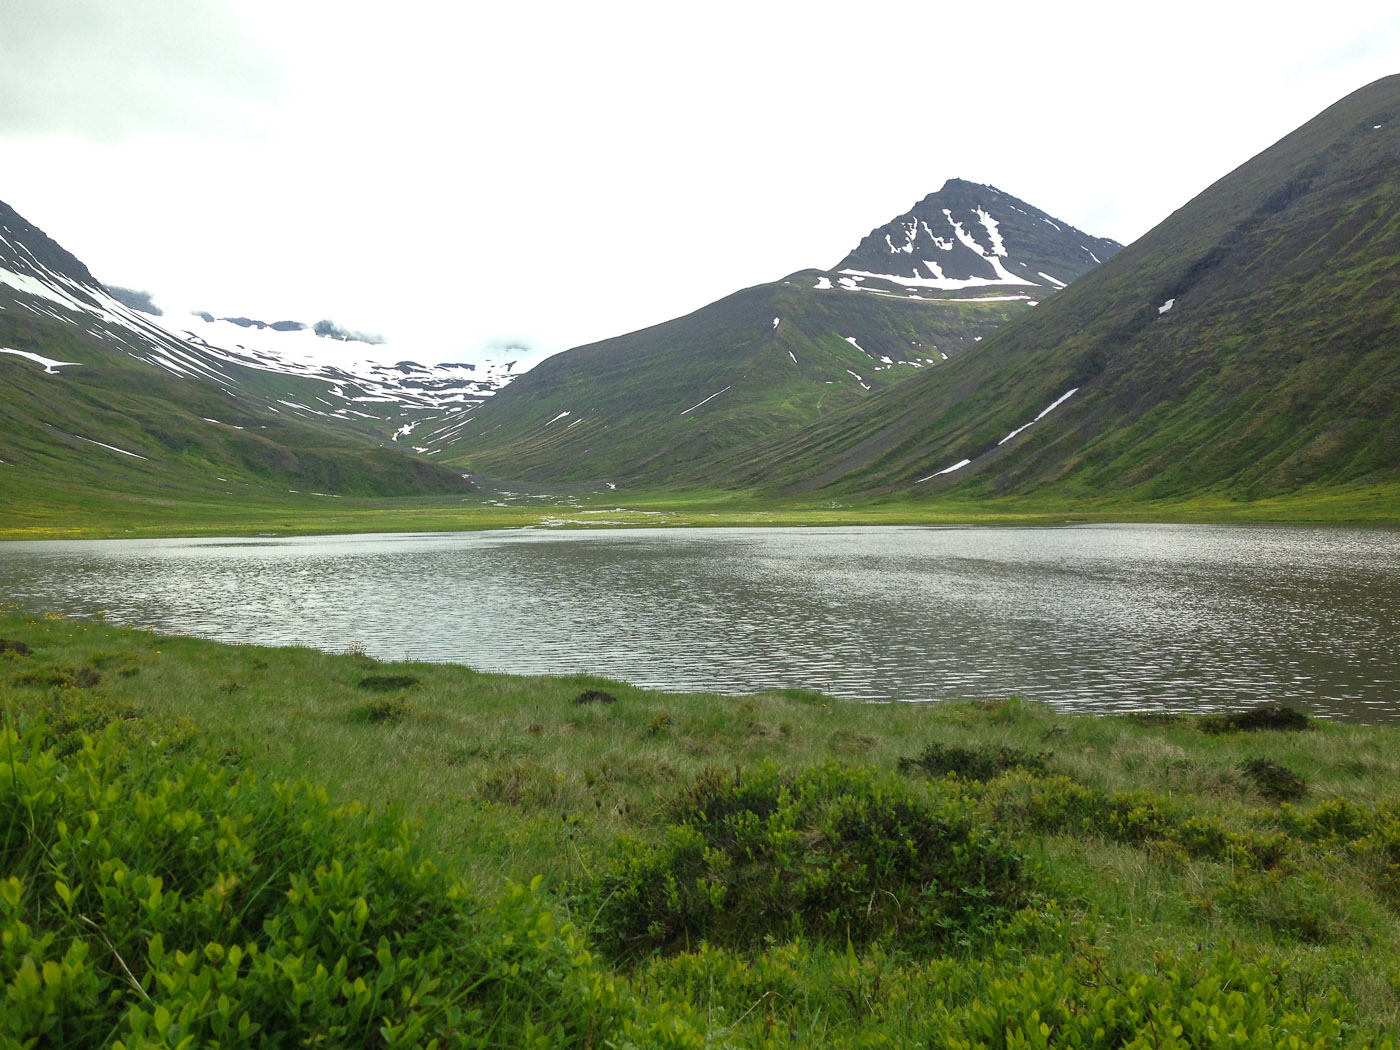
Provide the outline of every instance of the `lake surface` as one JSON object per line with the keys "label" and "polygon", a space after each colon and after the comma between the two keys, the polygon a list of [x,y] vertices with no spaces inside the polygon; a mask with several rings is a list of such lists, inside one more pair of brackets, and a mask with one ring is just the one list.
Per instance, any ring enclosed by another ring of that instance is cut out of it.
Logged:
{"label": "lake surface", "polygon": [[357,642],[378,658],[457,662],[514,673],[595,673],[657,688],[745,693],[772,687],[815,688],[851,699],[919,701],[1018,695],[1075,710],[1207,710],[1284,701],[1327,717],[1400,724],[1400,532],[1384,529],[1182,526],[1084,526],[1044,529],[886,527],[495,532],[298,538],[0,542],[0,596],[28,607],[107,616],[116,622],[228,641],[303,645],[341,652]]}

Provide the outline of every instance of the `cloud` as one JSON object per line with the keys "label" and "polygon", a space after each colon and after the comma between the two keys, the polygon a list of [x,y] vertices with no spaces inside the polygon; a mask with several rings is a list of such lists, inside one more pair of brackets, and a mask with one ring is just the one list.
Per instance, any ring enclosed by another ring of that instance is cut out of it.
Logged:
{"label": "cloud", "polygon": [[281,73],[221,0],[24,0],[0,0],[0,13],[5,55],[0,67],[0,136],[67,134],[99,142],[120,142],[145,133],[221,133],[252,126],[260,109],[275,101],[282,90]]}

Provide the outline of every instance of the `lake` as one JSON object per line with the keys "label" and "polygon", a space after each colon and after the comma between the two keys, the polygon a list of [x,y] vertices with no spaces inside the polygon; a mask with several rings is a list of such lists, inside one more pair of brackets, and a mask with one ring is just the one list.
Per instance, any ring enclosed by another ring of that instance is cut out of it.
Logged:
{"label": "lake", "polygon": [[304,645],[338,652],[359,644],[378,658],[453,662],[514,673],[594,673],[655,688],[743,693],[774,687],[814,688],[850,699],[919,701],[1020,696],[1075,711],[1212,710],[1266,702],[1289,702],[1322,716],[1369,722],[1400,722],[1400,530],[1336,528],[1126,525],[1049,528],[927,528],[520,530],[490,532],[295,538],[0,542],[0,595],[25,607],[88,615],[103,611],[115,622],[228,641]]}

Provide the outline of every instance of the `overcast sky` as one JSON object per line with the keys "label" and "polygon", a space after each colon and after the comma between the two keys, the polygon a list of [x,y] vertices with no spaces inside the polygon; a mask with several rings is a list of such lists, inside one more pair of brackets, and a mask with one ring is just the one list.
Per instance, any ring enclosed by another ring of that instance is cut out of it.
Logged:
{"label": "overcast sky", "polygon": [[158,301],[272,319],[332,320],[407,343],[436,326],[435,360],[482,359],[504,344],[527,343],[537,355],[636,329],[695,309],[741,287],[836,263],[860,238],[954,176],[993,185],[1093,234],[1131,242],[1207,186],[1344,95],[1400,68],[1400,8],[1392,0],[1319,5],[948,2],[582,2],[448,3],[441,0],[0,0],[0,197],[86,262],[101,281],[153,291]]}

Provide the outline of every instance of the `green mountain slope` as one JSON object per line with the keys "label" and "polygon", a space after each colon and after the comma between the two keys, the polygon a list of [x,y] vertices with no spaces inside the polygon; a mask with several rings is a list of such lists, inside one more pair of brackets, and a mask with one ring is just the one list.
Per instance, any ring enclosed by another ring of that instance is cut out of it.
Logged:
{"label": "green mountain slope", "polygon": [[298,490],[331,494],[392,495],[465,490],[460,472],[381,447],[343,427],[302,421],[255,406],[207,381],[179,377],[114,350],[106,340],[66,322],[30,313],[11,288],[0,286],[0,347],[13,352],[0,353],[0,518],[14,523],[41,506],[47,517],[62,507],[148,508],[183,501],[238,504]]}
{"label": "green mountain slope", "polygon": [[734,482],[734,462],[745,468],[755,446],[865,401],[923,371],[932,373],[1117,250],[1117,243],[1091,237],[996,189],[954,180],[869,236],[832,271],[801,271],[780,282],[747,288],[680,319],[566,352],[541,363],[476,410],[473,421],[456,429],[449,455],[478,473],[511,481],[722,486]]}
{"label": "green mountain slope", "polygon": [[851,405],[922,370],[931,370],[1007,321],[1021,303],[971,299],[948,304],[819,290],[815,273],[803,271],[782,282],[745,289],[683,318],[548,358],[476,411],[475,420],[459,430],[460,461],[485,474],[521,480],[668,484],[706,479],[711,459],[730,451],[747,449],[776,431],[794,429],[827,412]]}
{"label": "green mountain slope", "polygon": [[1397,75],[1357,91],[1221,180],[1126,249],[934,376],[924,375],[845,414],[760,450],[741,481],[796,492],[827,488],[905,496],[953,490],[966,495],[1045,492],[1069,495],[1121,494],[1137,498],[1181,498],[1204,492],[1253,499],[1302,489],[1400,480],[1400,79]]}

